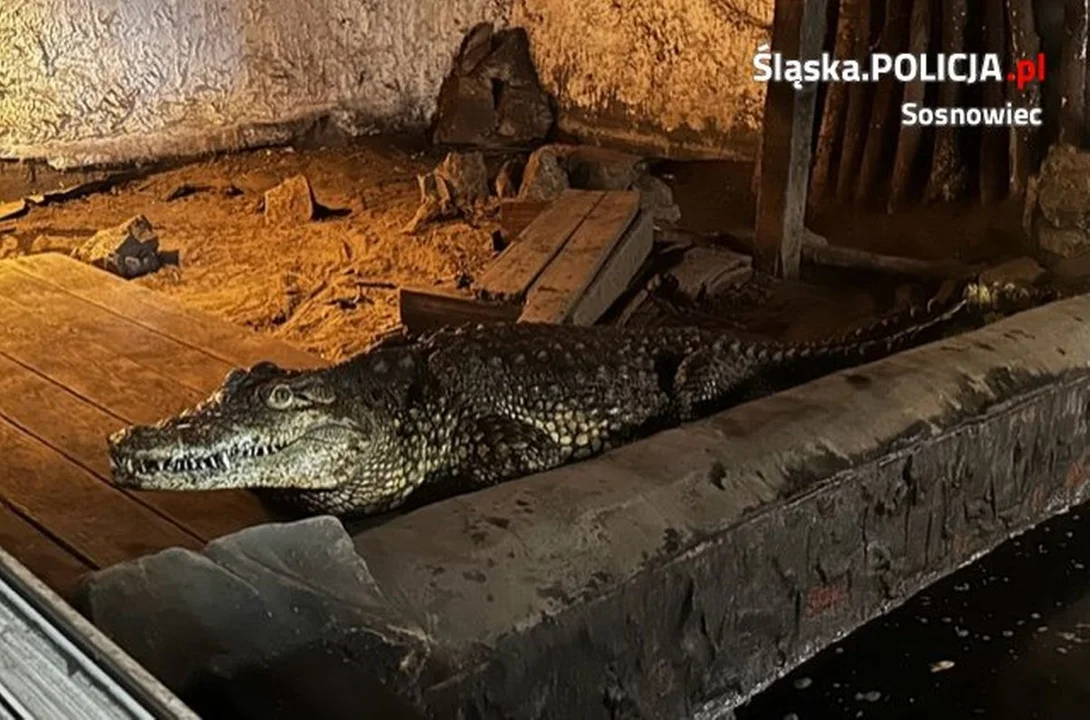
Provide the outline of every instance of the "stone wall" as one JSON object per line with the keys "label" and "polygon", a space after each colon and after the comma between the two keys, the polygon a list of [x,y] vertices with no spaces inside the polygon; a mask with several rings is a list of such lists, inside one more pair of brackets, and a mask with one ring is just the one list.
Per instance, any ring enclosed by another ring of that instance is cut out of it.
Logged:
{"label": "stone wall", "polygon": [[[261,687],[269,708],[283,701],[330,703],[338,694],[379,687],[428,718],[567,720],[718,718],[822,649],[1016,534],[1090,497],[1090,296],[1081,296],[1023,312],[988,326],[828,376],[615,449],[602,456],[428,505],[349,535],[334,517],[254,527],[212,542],[200,553],[176,548],[94,573],[80,592],[80,607],[117,643],[183,698],[195,691],[194,677],[211,677],[225,703],[241,694],[239,687]],[[332,707],[320,707],[321,717],[340,717]],[[273,715],[264,709],[239,718]]]}
{"label": "stone wall", "polygon": [[289,140],[316,118],[331,115],[339,127],[358,133],[389,127],[423,127],[434,110],[438,88],[466,31],[480,21],[527,26],[543,79],[561,103],[561,127],[673,151],[728,155],[751,148],[762,101],[762,88],[751,81],[750,54],[765,35],[773,0],[637,0],[620,4],[607,0],[424,0],[409,3],[380,0],[159,0],[119,3],[114,0],[47,0],[0,3],[0,158],[47,158],[56,168],[149,158]]}

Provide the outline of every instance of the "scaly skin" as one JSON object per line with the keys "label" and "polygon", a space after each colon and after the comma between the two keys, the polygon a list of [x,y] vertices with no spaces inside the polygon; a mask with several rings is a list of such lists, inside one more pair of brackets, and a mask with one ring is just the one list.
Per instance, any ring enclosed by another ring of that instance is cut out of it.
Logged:
{"label": "scaly skin", "polygon": [[945,312],[891,333],[886,322],[881,337],[861,331],[847,341],[805,345],[746,339],[721,331],[691,328],[630,329],[524,324],[441,331],[423,339],[381,345],[333,367],[306,371],[282,369],[268,362],[230,373],[221,388],[200,406],[153,426],[132,426],[108,440],[116,485],[143,490],[210,490],[232,488],[266,488],[307,512],[346,515],[379,513],[399,507],[415,493],[452,495],[538,472],[593,455],[663,428],[705,415],[727,405],[843,367],[876,359],[911,343],[921,332],[953,318],[965,305],[961,301]]}

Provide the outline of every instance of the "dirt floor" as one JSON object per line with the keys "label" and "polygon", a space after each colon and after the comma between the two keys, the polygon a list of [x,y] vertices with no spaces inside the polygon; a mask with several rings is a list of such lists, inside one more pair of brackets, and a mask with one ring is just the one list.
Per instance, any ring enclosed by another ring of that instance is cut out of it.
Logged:
{"label": "dirt floor", "polygon": [[[454,283],[462,275],[473,276],[494,257],[492,233],[497,227],[486,220],[477,227],[460,220],[433,225],[414,236],[401,232],[420,204],[416,175],[431,170],[443,155],[403,139],[371,138],[348,149],[271,149],[215,158],[137,179],[103,192],[31,209],[24,216],[0,223],[0,257],[48,249],[70,251],[101,229],[118,224],[135,215],[144,214],[158,233],[163,251],[178,251],[180,264],[133,281],[174,297],[187,305],[292,342],[334,361],[367,347],[379,334],[398,326],[397,287]],[[299,172],[307,176],[321,205],[350,212],[287,228],[269,228],[258,205],[265,191]],[[167,201],[165,197],[184,184],[198,189],[190,195]]]}
{"label": "dirt floor", "polygon": [[[373,137],[348,147],[262,150],[218,157],[136,177],[86,195],[31,208],[24,216],[0,222],[0,257],[51,250],[69,252],[97,232],[143,213],[159,234],[162,251],[178,251],[179,264],[134,281],[219,317],[285,339],[334,362],[364,349],[383,333],[398,327],[397,288],[453,285],[476,276],[494,257],[495,218],[438,222],[414,236],[402,231],[420,204],[416,175],[432,170],[444,154],[417,138]],[[956,258],[970,262],[993,261],[1021,253],[1018,208],[930,209],[890,215],[819,214],[810,224],[835,244],[923,259]],[[806,272],[804,282],[777,287],[778,300],[744,322],[752,331],[794,340],[811,340],[851,330],[934,290],[928,286],[842,272]],[[682,216],[678,229],[696,235],[753,227],[755,202],[750,185],[752,164],[735,162],[659,162],[653,171],[671,185]],[[268,227],[260,206],[264,191],[301,172],[307,176],[321,205],[337,210],[322,219],[283,228]],[[16,178],[8,166],[0,176],[0,202],[73,181],[41,169]],[[169,200],[184,185],[195,191]]]}

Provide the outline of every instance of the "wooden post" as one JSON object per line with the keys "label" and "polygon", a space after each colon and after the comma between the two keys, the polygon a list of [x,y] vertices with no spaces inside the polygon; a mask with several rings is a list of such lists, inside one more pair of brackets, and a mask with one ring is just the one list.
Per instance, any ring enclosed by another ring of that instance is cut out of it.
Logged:
{"label": "wooden post", "polygon": [[[756,225],[755,261],[758,268],[781,277],[796,278],[799,271],[813,135],[817,86],[810,82],[797,91],[791,82],[771,82],[767,88],[762,139]],[[786,59],[810,59],[819,57],[824,43],[827,0],[779,0],[775,6],[771,50]]]}
{"label": "wooden post", "polygon": [[[1008,10],[1009,46],[1008,57],[1012,59],[1035,59],[1043,49],[1037,31],[1032,0],[1007,0]],[[1011,127],[1010,132],[1009,157],[1009,193],[1014,196],[1024,196],[1029,178],[1036,168],[1036,147],[1040,141],[1040,132],[1037,128],[1021,127]],[[1034,109],[1042,105],[1040,80],[1038,79],[1019,89],[1015,83],[1008,83],[1009,99],[1016,108]],[[1046,57],[1046,62],[1056,62],[1056,56]],[[1046,66],[1046,72],[1051,69]]]}
{"label": "wooden post", "polygon": [[1060,73],[1061,95],[1061,106],[1059,116],[1059,142],[1081,148],[1085,138],[1085,83],[1088,37],[1088,19],[1090,0],[1064,0],[1064,31]]}

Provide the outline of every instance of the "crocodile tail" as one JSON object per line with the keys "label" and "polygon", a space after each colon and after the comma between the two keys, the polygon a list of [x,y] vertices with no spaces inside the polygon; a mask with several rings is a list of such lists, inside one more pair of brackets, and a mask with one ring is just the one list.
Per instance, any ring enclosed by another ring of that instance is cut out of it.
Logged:
{"label": "crocodile tail", "polygon": [[817,361],[824,360],[854,363],[865,362],[897,352],[910,346],[922,335],[958,319],[971,303],[963,297],[940,311],[936,311],[934,299],[925,306],[916,306],[905,313],[881,319],[869,325],[862,327],[848,335],[829,340],[793,345],[783,351],[786,361],[811,360]]}

